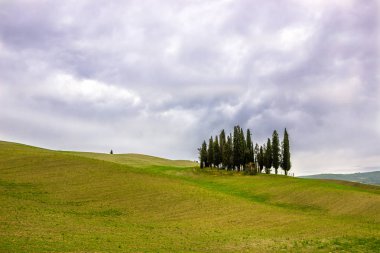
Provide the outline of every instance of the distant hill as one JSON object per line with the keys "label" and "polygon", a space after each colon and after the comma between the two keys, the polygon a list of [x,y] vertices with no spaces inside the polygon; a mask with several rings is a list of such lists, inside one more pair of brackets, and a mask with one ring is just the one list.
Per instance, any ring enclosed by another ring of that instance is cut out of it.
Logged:
{"label": "distant hill", "polygon": [[300,178],[304,178],[323,179],[327,179],[342,180],[361,183],[365,184],[380,185],[380,171],[375,171],[373,172],[358,173],[348,174],[321,174],[305,176],[301,176]]}

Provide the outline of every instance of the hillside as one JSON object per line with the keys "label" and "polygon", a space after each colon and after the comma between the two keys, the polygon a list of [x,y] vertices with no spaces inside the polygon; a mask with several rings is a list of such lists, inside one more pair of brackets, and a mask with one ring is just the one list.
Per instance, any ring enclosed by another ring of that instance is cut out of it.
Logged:
{"label": "hillside", "polygon": [[361,183],[365,184],[380,185],[380,171],[375,171],[373,172],[354,173],[352,174],[321,174],[305,176],[301,176],[301,178],[305,178],[324,179],[342,180]]}
{"label": "hillside", "polygon": [[376,252],[380,247],[380,187],[367,185],[270,175],[249,176],[212,170],[200,171],[193,162],[185,161],[176,161],[135,154],[122,155],[53,151],[7,142],[0,142],[0,252],[193,252],[330,252],[334,251],[367,252]]}

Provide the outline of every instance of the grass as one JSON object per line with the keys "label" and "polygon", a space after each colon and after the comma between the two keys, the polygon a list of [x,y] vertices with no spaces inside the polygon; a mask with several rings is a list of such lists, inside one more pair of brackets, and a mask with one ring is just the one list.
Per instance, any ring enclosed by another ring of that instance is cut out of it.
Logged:
{"label": "grass", "polygon": [[0,142],[0,252],[337,252],[377,252],[380,247],[380,187],[369,187],[337,181],[328,181],[269,175],[248,176],[222,171],[197,169],[196,164],[188,161],[175,161],[135,154],[117,155],[90,153],[52,151],[8,142]]}

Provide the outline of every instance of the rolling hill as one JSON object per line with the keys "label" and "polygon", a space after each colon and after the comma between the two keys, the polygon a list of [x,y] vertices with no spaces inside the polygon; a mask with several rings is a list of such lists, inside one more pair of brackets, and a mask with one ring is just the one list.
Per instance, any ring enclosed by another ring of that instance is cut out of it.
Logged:
{"label": "rolling hill", "polygon": [[335,252],[339,251],[362,252],[377,252],[380,247],[380,187],[344,182],[325,181],[272,175],[249,176],[223,171],[197,169],[196,164],[188,161],[175,161],[154,157],[134,154],[116,155],[93,153],[53,151],[9,142],[0,142],[0,252],[282,252]]}
{"label": "rolling hill", "polygon": [[323,179],[342,180],[361,183],[365,184],[380,185],[380,171],[376,171],[372,172],[367,172],[348,174],[321,174],[305,176],[301,176],[300,178],[306,178]]}

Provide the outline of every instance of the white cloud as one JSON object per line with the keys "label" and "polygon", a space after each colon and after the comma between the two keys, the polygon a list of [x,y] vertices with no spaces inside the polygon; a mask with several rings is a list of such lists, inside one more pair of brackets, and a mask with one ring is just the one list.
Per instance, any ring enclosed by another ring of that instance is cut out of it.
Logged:
{"label": "white cloud", "polygon": [[78,79],[68,74],[59,73],[53,76],[47,81],[43,90],[44,95],[62,101],[69,103],[77,102],[86,103],[92,106],[99,107],[131,106],[134,107],[141,103],[141,98],[133,92],[127,89],[120,87],[103,83],[97,80],[85,79]]}
{"label": "white cloud", "polygon": [[338,1],[322,0],[305,0],[299,1],[294,1],[298,3],[298,4],[302,4],[312,9],[322,9],[322,10],[326,8],[332,7],[347,8],[352,7],[355,2],[355,0],[342,0]]}
{"label": "white cloud", "polygon": [[289,50],[295,51],[298,49],[311,37],[312,33],[312,29],[310,27],[298,25],[296,26],[286,27],[280,31],[279,38],[279,42],[280,50],[290,51]]}
{"label": "white cloud", "polygon": [[160,117],[165,121],[169,121],[175,125],[180,125],[182,126],[178,129],[185,129],[190,126],[193,126],[197,121],[197,117],[195,112],[191,110],[187,110],[179,108],[171,108],[171,109],[159,113],[159,117]]}
{"label": "white cloud", "polygon": [[311,85],[308,95],[309,99],[313,99],[317,101],[326,102],[332,104],[344,106],[348,106],[354,104],[362,99],[361,97],[363,85],[359,77],[354,75],[341,78],[331,78],[317,84]]}

